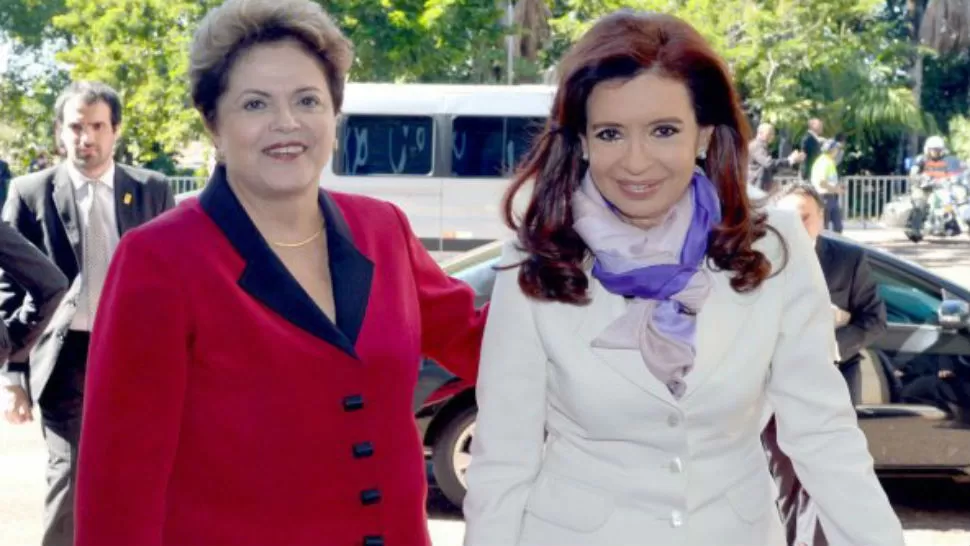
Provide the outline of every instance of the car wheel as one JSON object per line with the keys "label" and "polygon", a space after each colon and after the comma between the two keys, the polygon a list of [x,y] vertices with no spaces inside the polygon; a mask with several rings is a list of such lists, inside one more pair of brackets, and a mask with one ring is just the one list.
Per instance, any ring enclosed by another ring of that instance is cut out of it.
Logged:
{"label": "car wheel", "polygon": [[432,459],[434,476],[438,486],[448,500],[457,506],[461,507],[467,487],[465,479],[465,475],[471,460],[470,448],[474,432],[477,413],[477,408],[471,407],[457,413],[442,429],[433,447]]}

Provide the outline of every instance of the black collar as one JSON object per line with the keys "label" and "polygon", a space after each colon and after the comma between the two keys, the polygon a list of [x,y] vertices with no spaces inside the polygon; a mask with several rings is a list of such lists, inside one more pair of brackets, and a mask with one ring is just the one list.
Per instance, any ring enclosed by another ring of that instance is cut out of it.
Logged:
{"label": "black collar", "polygon": [[238,281],[239,286],[292,324],[333,345],[352,357],[357,358],[355,347],[367,308],[373,275],[373,263],[355,247],[351,233],[339,208],[326,191],[320,189],[319,202],[325,220],[330,270],[337,318],[336,325],[322,312],[283,264],[259,232],[227,182],[225,167],[219,166],[200,195],[200,203],[203,209],[214,221],[247,264]]}

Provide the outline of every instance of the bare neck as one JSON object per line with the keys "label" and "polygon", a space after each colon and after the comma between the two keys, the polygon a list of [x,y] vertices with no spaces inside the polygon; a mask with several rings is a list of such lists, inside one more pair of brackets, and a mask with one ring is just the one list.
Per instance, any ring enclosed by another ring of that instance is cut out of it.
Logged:
{"label": "bare neck", "polygon": [[279,196],[260,195],[230,181],[229,183],[246,212],[266,240],[290,243],[303,240],[315,234],[323,227],[324,221],[318,198],[318,189],[312,186],[305,192]]}

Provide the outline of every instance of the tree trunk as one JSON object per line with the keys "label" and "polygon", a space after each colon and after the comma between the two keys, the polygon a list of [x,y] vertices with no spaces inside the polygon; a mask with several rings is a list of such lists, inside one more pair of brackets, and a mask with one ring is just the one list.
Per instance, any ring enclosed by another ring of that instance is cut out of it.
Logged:
{"label": "tree trunk", "polygon": [[[923,68],[924,62],[922,54],[916,52],[916,57],[912,71],[913,90],[914,100],[922,113],[922,104],[921,100],[923,84]],[[915,157],[919,152],[919,145],[920,133],[917,131],[912,131],[909,136],[909,140],[907,150],[908,157]]]}
{"label": "tree trunk", "polygon": [[[907,13],[909,20],[910,41],[913,48],[913,61],[911,69],[911,77],[915,104],[922,112],[923,64],[923,55],[919,50],[920,44],[920,31],[926,0],[907,0]],[[914,157],[918,154],[920,133],[912,131],[909,136],[907,151],[907,157]]]}

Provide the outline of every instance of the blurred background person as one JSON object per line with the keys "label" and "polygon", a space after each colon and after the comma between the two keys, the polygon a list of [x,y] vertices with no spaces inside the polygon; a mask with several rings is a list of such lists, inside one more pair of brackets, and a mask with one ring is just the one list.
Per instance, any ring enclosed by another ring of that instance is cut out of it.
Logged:
{"label": "blurred background person", "polygon": [[774,126],[768,123],[763,123],[758,126],[755,138],[748,145],[748,184],[753,185],[770,196],[777,190],[775,178],[778,169],[786,167],[793,168],[805,159],[805,153],[798,150],[793,151],[787,158],[773,158],[770,152],[770,147],[774,140],[776,135]]}
{"label": "blurred background person", "polygon": [[800,144],[800,148],[804,155],[804,157],[800,171],[800,175],[801,179],[806,181],[810,180],[812,169],[816,160],[821,153],[821,147],[823,139],[824,125],[820,119],[813,118],[808,121],[808,129]]}
{"label": "blurred background person", "polygon": [[922,154],[917,157],[911,169],[910,174],[916,176],[922,175],[929,179],[935,180],[944,179],[952,175],[959,170],[959,165],[954,166],[954,162],[947,157],[947,151],[945,141],[943,137],[938,135],[934,135],[927,138],[924,144],[924,149]]}
{"label": "blurred background person", "polygon": [[839,368],[846,380],[854,404],[860,403],[861,387],[861,374],[859,368],[862,350],[884,334],[887,328],[887,321],[885,305],[878,293],[878,288],[865,254],[862,250],[833,237],[822,239],[824,199],[810,184],[797,183],[785,189],[777,204],[779,208],[795,211],[799,215],[815,246],[815,251],[823,272],[831,299],[836,322],[836,336],[839,352]]}
{"label": "blurred background person", "polygon": [[0,202],[5,202],[9,184],[13,176],[11,171],[7,162],[0,158]]}
{"label": "blurred background person", "polygon": [[38,150],[33,159],[32,159],[28,168],[28,172],[36,172],[44,170],[51,166],[51,163],[49,155],[45,150]]}
{"label": "blurred background person", "polygon": [[840,154],[839,143],[833,139],[827,139],[822,143],[821,154],[815,161],[811,169],[811,183],[824,202],[823,215],[823,228],[842,234],[843,229],[843,215],[841,201],[841,196],[846,192],[839,176],[837,160]]}
{"label": "blurred background person", "polygon": [[[40,408],[45,442],[48,448],[47,491],[42,546],[72,546],[74,542],[75,475],[85,393],[85,381],[91,332],[99,308],[107,269],[122,235],[175,205],[171,190],[163,174],[116,163],[113,157],[122,126],[122,103],[117,91],[103,83],[82,81],[70,84],[55,102],[56,135],[68,158],[62,163],[12,180],[2,218],[50,258],[72,285],[46,330],[28,356],[24,353],[13,358],[17,368],[26,373],[29,360],[29,393]],[[24,304],[26,294],[5,267],[0,276],[0,311],[9,318]]]}

